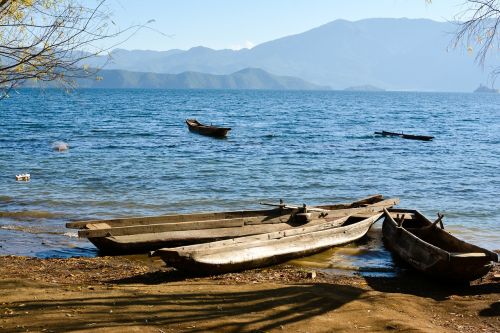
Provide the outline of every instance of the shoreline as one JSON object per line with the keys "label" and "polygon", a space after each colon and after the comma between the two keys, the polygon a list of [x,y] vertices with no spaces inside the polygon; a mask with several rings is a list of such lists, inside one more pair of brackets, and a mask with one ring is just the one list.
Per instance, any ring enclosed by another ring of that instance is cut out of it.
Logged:
{"label": "shoreline", "polygon": [[13,332],[35,331],[40,332],[119,332],[123,331],[158,332],[340,332],[496,332],[500,331],[500,266],[498,262],[485,278],[472,282],[470,286],[446,284],[410,271],[398,277],[371,277],[336,275],[319,272],[312,279],[309,269],[285,265],[217,276],[194,277],[166,267],[159,259],[142,260],[124,257],[109,257],[54,259],[43,259],[15,256],[0,256],[0,331]]}

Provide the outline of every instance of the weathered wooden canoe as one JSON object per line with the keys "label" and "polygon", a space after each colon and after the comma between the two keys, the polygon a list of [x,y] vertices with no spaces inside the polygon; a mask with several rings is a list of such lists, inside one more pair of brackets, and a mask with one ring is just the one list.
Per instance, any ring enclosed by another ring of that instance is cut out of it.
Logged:
{"label": "weathered wooden canoe", "polygon": [[498,254],[458,239],[443,229],[437,226],[437,222],[441,222],[441,217],[433,223],[416,210],[393,209],[389,210],[384,209],[383,236],[385,245],[399,257],[418,270],[441,278],[470,281],[477,279],[485,275],[492,267],[491,261],[498,261]]}
{"label": "weathered wooden canoe", "polygon": [[383,132],[375,132],[375,134],[385,136],[397,136],[406,139],[417,140],[426,141],[430,141],[435,137],[431,136],[417,135],[401,133],[390,132],[386,131],[381,131]]}
{"label": "weathered wooden canoe", "polygon": [[[236,237],[283,230],[304,225],[304,217],[297,216],[301,209],[283,205],[271,209],[240,211],[166,215],[150,217],[139,217],[104,220],[97,220],[70,222],[66,224],[67,228],[81,229],[77,232],[80,237],[86,237],[102,252],[108,254],[143,253],[164,247],[170,247],[207,242]],[[390,208],[398,203],[398,199],[384,199],[382,195],[375,195],[346,204],[335,204],[318,206],[318,210],[310,212],[310,223],[315,224],[314,220],[322,215],[330,217],[342,217],[353,213],[381,212],[384,207]]]}
{"label": "weathered wooden canoe", "polygon": [[192,132],[196,132],[196,133],[208,136],[217,137],[225,137],[231,129],[232,128],[214,126],[210,125],[205,125],[201,123],[195,119],[187,119],[186,122],[190,131]]}
{"label": "weathered wooden canoe", "polygon": [[218,274],[262,267],[281,263],[292,259],[310,255],[321,252],[333,246],[348,243],[363,237],[372,225],[384,214],[380,213],[370,214],[361,214],[331,219],[323,218],[320,224],[275,232],[220,241],[174,248],[165,248],[154,251],[151,255],[160,256],[171,267],[197,274]]}

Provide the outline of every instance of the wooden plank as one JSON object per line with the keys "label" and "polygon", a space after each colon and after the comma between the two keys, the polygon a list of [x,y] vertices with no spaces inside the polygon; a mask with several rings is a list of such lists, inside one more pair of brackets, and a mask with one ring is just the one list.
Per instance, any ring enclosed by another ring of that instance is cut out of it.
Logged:
{"label": "wooden plank", "polygon": [[286,223],[280,223],[276,224],[255,225],[239,227],[193,230],[171,231],[155,233],[131,235],[115,236],[109,237],[114,241],[121,244],[125,244],[129,243],[133,244],[137,243],[160,242],[167,242],[184,241],[188,240],[192,241],[201,240],[210,240],[231,238],[254,235],[272,232],[276,232],[281,230],[293,228],[293,227]]}
{"label": "wooden plank", "polygon": [[[144,234],[147,233],[155,233],[169,231],[192,230],[198,230],[219,228],[240,227],[245,225],[271,224],[288,222],[290,218],[290,214],[285,214],[277,217],[262,216],[254,217],[217,220],[171,223],[117,227],[111,227],[106,223],[95,223],[89,224],[90,229],[83,229],[78,232],[79,237],[85,237],[89,238]],[[350,215],[357,213],[373,213],[381,211],[383,207],[391,206],[397,199],[384,200],[381,205],[347,209],[343,209],[328,211],[326,217],[329,220],[339,217]],[[325,212],[317,213],[316,211],[312,216],[313,219],[319,219]],[[103,226],[103,228],[98,228],[98,226]]]}
{"label": "wooden plank", "polygon": [[383,200],[379,202],[374,203],[369,205],[369,207],[391,207],[395,205],[399,204],[400,201],[399,198],[391,198],[389,199]]}
{"label": "wooden plank", "polygon": [[[277,204],[264,202],[260,202],[259,204],[264,205],[278,207],[284,209],[301,209],[304,207],[302,206],[285,204]],[[306,206],[306,208],[308,211],[317,212],[323,212],[328,211],[314,206]]]}
{"label": "wooden plank", "polygon": [[[158,224],[139,225],[118,227],[112,227],[107,223],[91,223],[87,225],[88,229],[83,229],[78,232],[79,237],[86,237],[88,238],[133,235],[171,231],[192,230],[198,230],[220,228],[239,227],[246,225],[271,224],[289,222],[290,214],[284,214],[276,217],[270,216],[263,216],[216,220],[207,220],[175,223],[171,222]],[[325,216],[329,219],[350,215],[357,213],[373,213],[381,211],[383,207],[389,207],[398,202],[395,198],[385,200],[370,206],[358,208],[342,209],[318,213],[314,212],[311,218],[316,219]]]}
{"label": "wooden plank", "polygon": [[238,219],[217,220],[173,223],[146,225],[97,229],[83,229],[78,231],[79,237],[85,237],[89,238],[94,237],[104,237],[126,235],[131,235],[145,233],[153,233],[169,231],[192,230],[237,227],[242,227],[245,223],[245,218],[236,218]]}
{"label": "wooden plank", "polygon": [[487,254],[485,253],[478,252],[462,253],[458,253],[454,252],[449,255],[453,257],[470,258],[487,257]]}
{"label": "wooden plank", "polygon": [[375,194],[352,202],[352,205],[355,206],[367,205],[375,203],[383,200],[383,195],[379,194]]}
{"label": "wooden plank", "polygon": [[[231,239],[208,243],[183,246],[175,249],[181,252],[196,250],[201,250],[206,251],[206,249],[216,250],[217,249],[222,249],[228,246],[233,246],[239,244],[244,244],[244,246],[249,246],[274,239],[277,239],[285,237],[289,237],[306,233],[311,233],[338,227],[343,225],[351,216],[349,214],[348,216],[338,217],[335,219],[328,221],[325,219],[317,219],[315,225],[305,225],[301,227],[292,228],[250,236],[243,237],[239,237]],[[381,211],[376,213],[368,214],[362,219],[379,219],[382,215]]]}
{"label": "wooden plank", "polygon": [[[322,205],[306,206],[309,211],[313,211],[322,212],[326,210],[341,209],[354,208],[366,205],[370,205],[383,200],[383,195],[379,194],[376,194],[357,200],[347,204]],[[286,204],[285,203],[281,204],[269,203],[265,202],[261,202],[258,204],[264,205],[285,208],[298,209],[302,208],[302,205]]]}
{"label": "wooden plank", "polygon": [[241,211],[215,212],[207,212],[184,214],[178,214],[154,216],[123,218],[104,220],[91,220],[70,222],[66,223],[66,228],[79,229],[86,228],[87,224],[106,223],[113,227],[118,227],[154,224],[167,223],[173,223],[197,221],[234,218],[239,217],[247,217],[267,215],[275,215],[280,214],[280,210],[276,209],[271,209],[267,210],[253,210]]}
{"label": "wooden plank", "polygon": [[[367,232],[370,226],[383,214],[379,213],[370,218],[342,227],[338,227],[330,225],[324,229],[314,231],[310,228],[305,227],[300,230],[290,230],[291,234],[287,235],[289,230],[271,234],[240,238],[219,242],[174,248],[166,248],[155,251],[151,255],[159,255],[165,262],[179,269],[184,269],[198,272],[219,273],[252,268],[278,263],[293,258],[316,253],[332,246],[352,241],[361,237]],[[260,242],[257,238],[263,238]],[[230,244],[231,240],[236,243]]]}
{"label": "wooden plank", "polygon": [[[183,214],[172,214],[156,216],[122,218],[103,220],[91,220],[70,222],[66,223],[66,228],[79,229],[87,228],[87,224],[106,223],[113,227],[118,227],[131,226],[166,223],[172,223],[196,221],[222,219],[268,215],[276,215],[281,213],[280,209],[264,209],[262,210],[247,210],[220,212],[206,212]],[[326,205],[319,205],[317,208],[329,210],[334,209],[342,209],[356,207],[365,203],[372,203],[377,200],[382,199],[382,195],[377,194],[350,203]],[[293,210],[289,209],[289,213]]]}

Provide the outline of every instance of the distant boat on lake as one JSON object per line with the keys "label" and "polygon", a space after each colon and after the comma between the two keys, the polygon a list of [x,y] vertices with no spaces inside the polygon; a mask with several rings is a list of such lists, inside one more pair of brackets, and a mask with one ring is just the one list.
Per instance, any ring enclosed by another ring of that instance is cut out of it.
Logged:
{"label": "distant boat on lake", "polygon": [[186,122],[190,131],[193,132],[200,134],[209,136],[223,138],[221,137],[226,137],[228,132],[232,129],[231,128],[214,126],[212,125],[205,125],[201,123],[195,119],[187,119]]}
{"label": "distant boat on lake", "polygon": [[417,140],[426,141],[430,141],[435,137],[431,136],[417,135],[410,134],[406,134],[402,132],[400,133],[391,132],[385,131],[381,131],[383,132],[375,132],[375,134],[385,136],[397,136],[406,139]]}

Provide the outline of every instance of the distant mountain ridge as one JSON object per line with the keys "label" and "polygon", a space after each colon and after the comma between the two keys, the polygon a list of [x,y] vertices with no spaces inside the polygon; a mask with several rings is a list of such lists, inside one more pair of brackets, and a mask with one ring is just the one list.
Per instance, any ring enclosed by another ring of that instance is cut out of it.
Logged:
{"label": "distant mountain ridge", "polygon": [[386,90],[370,85],[361,85],[359,86],[355,86],[344,89],[344,91],[367,92],[382,92]]}
{"label": "distant mountain ridge", "polygon": [[247,68],[228,75],[218,75],[193,72],[185,72],[178,74],[168,74],[141,72],[134,72],[122,70],[101,70],[98,75],[103,78],[99,80],[92,78],[76,80],[79,88],[129,88],[162,89],[245,89],[268,90],[326,90],[330,87],[312,84],[301,79],[287,76],[279,76],[273,75],[263,70],[254,68]]}
{"label": "distant mountain ridge", "polygon": [[[486,81],[487,75],[474,62],[474,57],[467,54],[465,50],[447,50],[456,30],[456,25],[448,22],[439,22],[423,19],[368,19],[355,22],[337,20],[302,33],[281,38],[258,45],[251,49],[233,50],[214,50],[204,47],[195,47],[186,51],[176,50],[161,52],[116,50],[112,52],[113,62],[107,65],[106,69],[123,69],[134,71],[179,74],[188,71],[222,75],[230,74],[246,68],[259,68],[277,75],[294,76],[316,84],[330,86],[334,89],[344,89],[351,86],[372,85],[386,90],[471,91],[475,88],[471,82]],[[104,63],[102,57],[91,60],[91,65],[98,65]]]}

